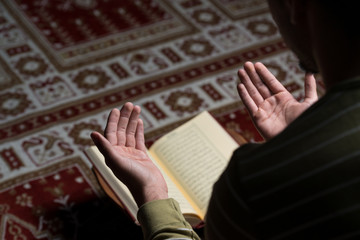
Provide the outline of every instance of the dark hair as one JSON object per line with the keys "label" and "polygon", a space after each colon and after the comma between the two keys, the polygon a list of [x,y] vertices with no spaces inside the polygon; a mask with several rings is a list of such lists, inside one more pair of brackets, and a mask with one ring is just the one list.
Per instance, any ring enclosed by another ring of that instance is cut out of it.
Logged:
{"label": "dark hair", "polygon": [[360,21],[360,9],[357,7],[356,0],[344,0],[340,1],[328,0],[316,0],[322,7],[328,11],[329,17],[333,17],[334,23],[344,30],[344,33],[351,37],[360,37],[360,31],[359,27]]}

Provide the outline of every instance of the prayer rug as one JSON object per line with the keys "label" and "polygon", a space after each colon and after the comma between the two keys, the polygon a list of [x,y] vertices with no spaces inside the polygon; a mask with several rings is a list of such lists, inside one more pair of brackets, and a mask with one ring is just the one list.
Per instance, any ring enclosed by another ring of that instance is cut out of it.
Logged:
{"label": "prayer rug", "polygon": [[236,92],[237,70],[247,61],[263,61],[279,80],[299,99],[303,98],[303,73],[297,68],[297,59],[285,46],[263,0],[103,0],[63,0],[5,0],[0,2],[0,235],[2,239],[87,239],[96,237],[102,239],[142,239],[141,230],[118,208],[105,195],[98,184],[83,150],[92,144],[89,134],[93,131],[103,131],[109,110],[130,101],[141,106],[148,147],[159,137],[204,110],[208,110],[225,128],[233,130],[242,135],[249,141],[262,141]]}

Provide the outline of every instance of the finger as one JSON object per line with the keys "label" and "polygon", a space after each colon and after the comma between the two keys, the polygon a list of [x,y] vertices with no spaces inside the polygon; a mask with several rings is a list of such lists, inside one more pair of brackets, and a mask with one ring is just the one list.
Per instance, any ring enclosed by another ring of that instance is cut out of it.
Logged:
{"label": "finger", "polygon": [[123,167],[123,162],[119,161],[122,159],[118,157],[118,156],[116,152],[110,142],[98,132],[91,132],[91,137],[96,146],[102,154],[104,156],[106,163],[114,172],[117,177],[121,176],[122,175],[117,176],[114,167]]}
{"label": "finger", "polygon": [[318,99],[317,91],[316,88],[317,88],[316,81],[313,74],[309,73],[306,73],[305,76],[304,86],[305,90],[305,100],[308,101],[314,102],[315,101]]}
{"label": "finger", "polygon": [[125,145],[128,147],[134,147],[136,146],[135,135],[138,123],[139,115],[140,117],[141,108],[138,106],[134,106],[134,107],[130,116],[130,117],[126,130],[126,141]]}
{"label": "finger", "polygon": [[146,151],[145,141],[144,134],[144,128],[143,121],[140,119],[138,119],[138,122],[136,132],[136,149],[138,149],[142,151]]}
{"label": "finger", "polygon": [[117,128],[117,137],[118,143],[116,143],[120,146],[125,146],[126,142],[126,131],[129,121],[132,111],[134,107],[132,103],[128,102],[124,104],[124,105],[120,111],[120,116]]}
{"label": "finger", "polygon": [[255,68],[257,72],[260,76],[262,80],[267,86],[272,93],[275,94],[283,91],[287,91],[286,89],[276,78],[262,63],[259,62],[255,64]]}
{"label": "finger", "polygon": [[91,137],[94,143],[99,150],[104,156],[105,158],[109,158],[107,157],[111,156],[112,150],[112,146],[110,142],[104,137],[99,133],[97,132],[92,132],[91,135]]}
{"label": "finger", "polygon": [[244,68],[246,71],[255,87],[261,95],[263,99],[265,99],[271,96],[272,94],[267,85],[265,85],[263,81],[261,75],[260,77],[258,73],[256,70],[255,65],[251,63],[252,64],[245,63]]}
{"label": "finger", "polygon": [[238,89],[239,95],[243,102],[245,106],[248,110],[251,116],[255,116],[253,115],[257,112],[258,108],[257,104],[255,103],[253,99],[249,94],[244,84],[240,83],[239,85],[238,83]]}
{"label": "finger", "polygon": [[107,122],[104,133],[105,136],[112,145],[116,145],[117,143],[117,128],[120,115],[120,111],[117,109],[113,109],[110,113],[108,117]]}
{"label": "finger", "polygon": [[[238,75],[241,82],[247,90],[247,91],[251,97],[257,105],[261,104],[264,100],[263,98],[257,89],[252,82],[248,74],[244,69],[240,69],[238,72]],[[248,63],[251,64],[253,63]]]}

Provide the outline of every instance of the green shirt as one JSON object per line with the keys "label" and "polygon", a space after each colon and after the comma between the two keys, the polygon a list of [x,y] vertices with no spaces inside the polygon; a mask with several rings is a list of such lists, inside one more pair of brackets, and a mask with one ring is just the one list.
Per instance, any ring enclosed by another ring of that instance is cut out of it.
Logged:
{"label": "green shirt", "polygon": [[183,239],[198,240],[200,239],[197,235],[193,230],[189,223],[185,220],[180,210],[179,204],[173,199],[164,199],[166,200],[161,200],[149,202],[140,207],[137,218],[143,230],[144,238],[145,240],[152,239],[156,240],[165,239]]}

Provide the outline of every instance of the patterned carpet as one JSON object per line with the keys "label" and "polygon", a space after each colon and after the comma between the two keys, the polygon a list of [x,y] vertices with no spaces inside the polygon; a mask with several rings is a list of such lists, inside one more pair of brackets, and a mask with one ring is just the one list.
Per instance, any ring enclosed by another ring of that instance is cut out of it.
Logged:
{"label": "patterned carpet", "polygon": [[286,48],[268,11],[264,0],[120,0],[5,0],[0,2],[0,237],[6,239],[142,239],[141,231],[130,219],[105,196],[91,170],[91,165],[82,151],[92,143],[89,137],[90,131],[103,129],[109,110],[130,100],[141,106],[148,146],[161,135],[203,110],[209,110],[224,127],[240,133],[249,141],[261,141],[236,92],[236,71],[247,60],[264,62],[284,85],[298,98],[302,98],[302,74],[297,67],[297,60]]}

